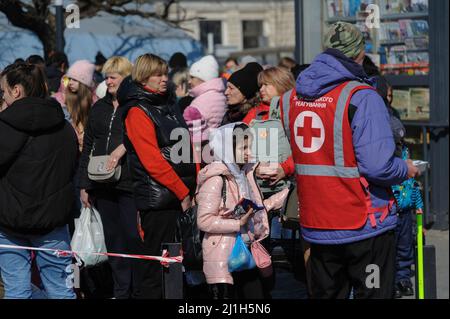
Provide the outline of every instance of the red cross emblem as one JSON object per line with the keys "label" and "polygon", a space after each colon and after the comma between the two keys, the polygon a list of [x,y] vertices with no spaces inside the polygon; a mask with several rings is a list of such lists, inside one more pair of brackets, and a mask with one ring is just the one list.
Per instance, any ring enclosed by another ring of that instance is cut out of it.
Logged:
{"label": "red cross emblem", "polygon": [[322,120],[316,113],[309,111],[304,111],[298,115],[296,120],[294,124],[295,140],[297,145],[303,153],[313,153],[319,150],[322,146],[324,142],[325,138],[325,132]]}
{"label": "red cross emblem", "polygon": [[304,126],[302,127],[298,127],[297,130],[297,135],[303,137],[303,147],[307,148],[311,148],[313,139],[313,137],[321,138],[321,129],[319,128],[313,128],[312,124],[313,120],[313,117],[304,117]]}

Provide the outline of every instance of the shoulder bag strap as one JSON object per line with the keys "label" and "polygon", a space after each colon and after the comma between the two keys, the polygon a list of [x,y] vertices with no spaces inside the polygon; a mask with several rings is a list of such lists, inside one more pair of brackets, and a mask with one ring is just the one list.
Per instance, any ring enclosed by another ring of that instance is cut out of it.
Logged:
{"label": "shoulder bag strap", "polygon": [[277,97],[272,98],[270,105],[269,115],[269,119],[280,119],[279,104],[280,97],[277,96]]}
{"label": "shoulder bag strap", "polygon": [[226,185],[226,177],[223,175],[221,175],[222,181],[223,181],[222,194],[222,198],[223,206],[225,209],[226,205],[227,196]]}

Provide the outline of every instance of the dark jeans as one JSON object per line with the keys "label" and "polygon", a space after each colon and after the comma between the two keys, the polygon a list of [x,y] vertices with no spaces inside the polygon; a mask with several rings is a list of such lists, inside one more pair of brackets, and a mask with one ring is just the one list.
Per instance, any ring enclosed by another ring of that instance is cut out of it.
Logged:
{"label": "dark jeans", "polygon": [[237,272],[233,273],[234,286],[235,296],[236,299],[272,299],[266,288],[265,290],[265,281],[260,275],[258,267],[253,269],[241,272]]}
{"label": "dark jeans", "polygon": [[258,268],[253,268],[255,269],[232,273],[234,285],[226,284],[214,284],[208,285],[210,294],[212,298],[217,300],[228,299],[271,299],[271,297],[267,290],[264,282],[266,279],[261,277]]}
{"label": "dark jeans", "polygon": [[[105,241],[108,252],[134,254],[141,254],[144,248],[140,239],[137,226],[138,216],[137,210],[135,206],[133,195],[130,193],[114,190],[101,190],[94,193],[96,200],[96,207],[101,215],[105,237]],[[114,297],[118,299],[125,299],[130,298],[138,286],[139,282],[136,273],[137,262],[133,259],[114,257],[109,257],[108,261],[111,267],[114,284]]]}
{"label": "dark jeans", "polygon": [[395,282],[398,283],[406,281],[410,282],[411,274],[411,267],[414,262],[414,235],[412,213],[411,211],[400,212],[398,219],[398,222],[396,230],[396,271]]}
{"label": "dark jeans", "polygon": [[69,229],[69,233],[71,237],[73,236],[75,229],[75,219],[79,218],[81,213],[82,203],[81,205],[80,194],[80,188],[78,187],[79,173],[79,168],[77,168],[77,170],[73,179],[74,189],[74,203],[72,207],[72,215],[70,220],[68,223]]}
{"label": "dark jeans", "polygon": [[[175,242],[176,226],[176,222],[178,217],[181,212],[181,205],[180,210],[154,211],[148,211],[140,212],[141,220],[141,226],[144,233],[145,254],[153,256],[161,256],[162,252],[161,247],[162,243],[171,243]],[[162,278],[162,271],[161,264],[155,261],[138,260],[140,289],[134,293],[133,298],[140,299],[163,299]]]}
{"label": "dark jeans", "polygon": [[[344,299],[348,298],[352,287],[354,292],[354,299],[393,299],[395,266],[395,236],[394,231],[390,231],[376,237],[358,242],[340,245],[325,245],[311,244],[311,258],[310,256],[312,284],[312,299]],[[375,271],[373,267],[378,267],[379,272]],[[377,281],[380,285],[375,285]]]}

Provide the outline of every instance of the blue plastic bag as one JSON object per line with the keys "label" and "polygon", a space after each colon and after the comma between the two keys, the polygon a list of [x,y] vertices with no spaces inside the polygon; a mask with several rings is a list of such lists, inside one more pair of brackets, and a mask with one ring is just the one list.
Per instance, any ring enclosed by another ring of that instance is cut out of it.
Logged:
{"label": "blue plastic bag", "polygon": [[229,272],[239,272],[252,269],[256,267],[256,264],[251,253],[242,239],[240,233],[238,233],[235,244],[231,253],[228,259],[228,268]]}

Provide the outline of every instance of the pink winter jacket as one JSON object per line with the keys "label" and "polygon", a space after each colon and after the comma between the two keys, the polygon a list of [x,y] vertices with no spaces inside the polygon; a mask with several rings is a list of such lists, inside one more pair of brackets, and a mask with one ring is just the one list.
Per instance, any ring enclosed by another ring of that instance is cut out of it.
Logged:
{"label": "pink winter jacket", "polygon": [[[196,199],[198,206],[198,211],[197,220],[199,229],[205,232],[205,234],[202,245],[203,251],[203,270],[208,284],[224,283],[233,284],[233,279],[231,275],[228,271],[228,258],[234,246],[236,236],[240,229],[240,221],[225,216],[236,206],[240,199],[238,187],[227,166],[222,163],[215,162],[208,165],[198,173],[198,192]],[[288,189],[282,191],[263,201],[260,191],[255,181],[254,174],[257,164],[254,164],[247,172],[247,177],[250,183],[252,190],[256,197],[257,204],[264,204],[266,210],[257,213],[253,216],[255,240],[260,240],[266,238],[270,232],[267,215],[268,212],[274,209],[280,209],[283,205],[288,194]],[[226,176],[226,206],[223,208],[222,193],[223,181],[221,175]]]}
{"label": "pink winter jacket", "polygon": [[190,105],[184,112],[184,118],[193,136],[194,142],[206,141],[209,137],[209,133],[210,129],[219,127],[225,114],[227,106],[226,102],[226,98],[224,94],[225,90],[223,79],[217,78],[203,83],[192,89],[190,93],[194,98]]}

